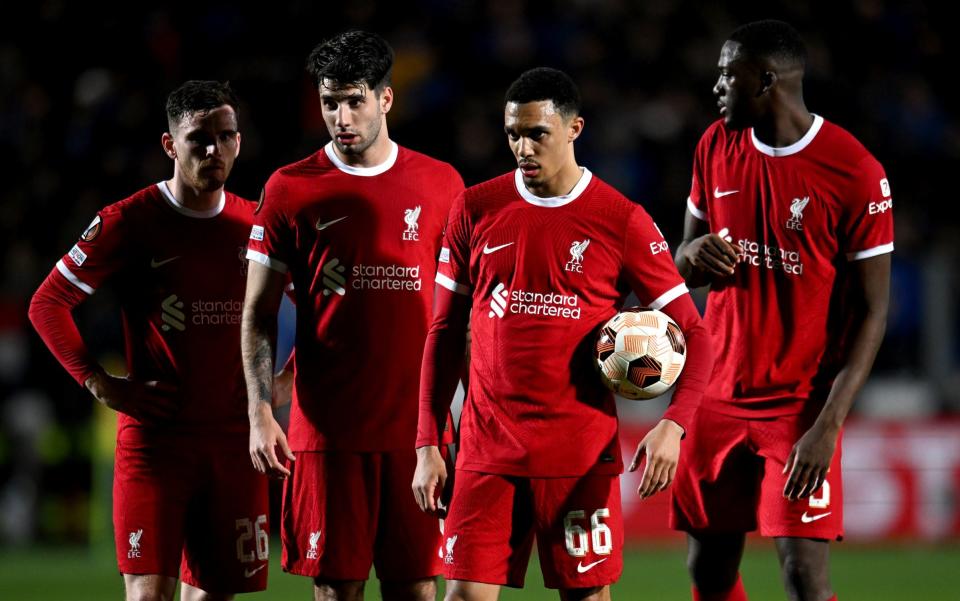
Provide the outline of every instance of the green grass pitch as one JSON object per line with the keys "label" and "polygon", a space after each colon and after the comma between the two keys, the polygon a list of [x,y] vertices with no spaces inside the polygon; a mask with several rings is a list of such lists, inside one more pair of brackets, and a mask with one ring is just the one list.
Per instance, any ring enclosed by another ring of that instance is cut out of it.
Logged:
{"label": "green grass pitch", "polygon": [[[847,544],[832,545],[832,579],[841,601],[892,601],[897,600],[960,601],[960,545],[867,547]],[[46,548],[23,550],[0,549],[0,598],[10,601],[50,600],[97,601],[122,599],[121,579],[116,572],[112,551],[92,551],[64,548]],[[686,601],[690,598],[684,563],[684,550],[676,546],[633,548],[626,553],[624,575],[613,589],[613,598],[620,600]],[[741,571],[751,600],[760,601],[785,599],[780,583],[775,552],[767,543],[756,542],[749,545]],[[237,600],[264,601],[306,600],[312,598],[308,579],[283,574],[279,568],[279,544],[275,539],[272,544],[270,585],[267,592],[238,596]],[[524,590],[503,589],[501,600],[557,600],[557,592],[544,589],[538,566],[534,560],[528,571]],[[366,599],[380,599],[375,580],[367,586]]]}

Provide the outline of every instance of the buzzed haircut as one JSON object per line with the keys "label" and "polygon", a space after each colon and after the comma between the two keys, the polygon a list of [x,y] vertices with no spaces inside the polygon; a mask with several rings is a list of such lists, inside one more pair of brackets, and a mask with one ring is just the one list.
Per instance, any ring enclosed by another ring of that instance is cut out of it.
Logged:
{"label": "buzzed haircut", "polygon": [[222,82],[211,80],[188,80],[169,95],[166,102],[166,112],[170,131],[174,130],[185,116],[195,113],[207,112],[224,105],[232,107],[235,113],[239,118],[239,100],[228,82]]}
{"label": "buzzed haircut", "polygon": [[745,54],[754,58],[769,59],[784,65],[805,68],[807,57],[806,47],[799,34],[792,26],[785,22],[777,20],[762,20],[743,25],[738,28],[729,36],[728,40],[741,44]]}
{"label": "buzzed haircut", "polygon": [[390,45],[378,34],[359,30],[349,30],[318,44],[308,56],[306,68],[319,87],[325,80],[329,80],[339,87],[354,85],[361,87],[368,87],[378,94],[386,87],[390,85],[392,68],[394,60],[394,52]]}
{"label": "buzzed haircut", "polygon": [[555,108],[566,119],[580,114],[581,106],[581,99],[579,91],[573,80],[565,73],[556,69],[545,67],[539,67],[527,71],[520,75],[509,87],[505,96],[505,103],[515,102],[519,104],[540,101],[552,101]]}

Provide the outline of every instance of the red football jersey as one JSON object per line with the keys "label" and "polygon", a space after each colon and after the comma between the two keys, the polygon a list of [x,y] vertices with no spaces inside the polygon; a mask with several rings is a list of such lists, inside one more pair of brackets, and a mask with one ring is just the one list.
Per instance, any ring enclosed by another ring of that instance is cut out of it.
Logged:
{"label": "red football jersey", "polygon": [[688,209],[695,217],[708,222],[710,231],[728,236],[738,253],[738,265],[730,279],[710,289],[705,317],[718,358],[703,403],[713,403],[716,410],[743,416],[773,416],[800,412],[808,399],[823,403],[842,360],[849,333],[841,319],[850,262],[893,251],[892,194],[882,166],[850,133],[816,115],[812,127],[796,144],[778,149],[759,142],[752,129],[734,132],[718,121],[707,130],[697,146]]}
{"label": "red football jersey", "polygon": [[[469,389],[460,424],[459,469],[531,477],[578,476],[589,472],[615,474],[622,470],[614,396],[604,388],[592,364],[593,332],[621,308],[631,289],[648,306],[660,309],[687,291],[661,234],[645,210],[584,169],[580,181],[566,197],[540,198],[526,190],[519,169],[469,189],[453,207],[440,258],[437,282],[455,292],[472,296],[471,333],[472,338]],[[422,421],[421,443],[434,445],[431,420]]]}
{"label": "red football jersey", "polygon": [[[182,206],[171,193],[164,181],[101,210],[76,244],[56,265],[57,270],[78,288],[91,295],[107,281],[117,292],[122,311],[128,372],[134,380],[170,382],[179,389],[182,407],[173,424],[163,423],[164,429],[200,430],[205,433],[247,431],[246,390],[243,376],[239,338],[246,277],[245,245],[256,204],[225,191],[219,205],[208,211],[198,211]],[[125,414],[118,414],[121,438],[138,421]]]}
{"label": "red football jersey", "polygon": [[312,156],[274,172],[266,185],[264,203],[250,235],[248,258],[278,271],[291,274],[297,309],[295,389],[288,436],[293,451],[335,450],[381,451],[413,448],[417,425],[420,364],[432,309],[434,275],[443,231],[452,201],[463,189],[463,181],[452,166],[394,144],[390,158],[378,167],[356,168],[342,163],[329,144]]}

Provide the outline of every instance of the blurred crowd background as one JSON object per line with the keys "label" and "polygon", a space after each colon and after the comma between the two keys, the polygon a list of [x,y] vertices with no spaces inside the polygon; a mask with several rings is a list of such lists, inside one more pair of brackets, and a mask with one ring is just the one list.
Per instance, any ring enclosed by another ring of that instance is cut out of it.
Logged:
{"label": "blurred crowd background", "polygon": [[[109,477],[95,469],[99,460],[110,463],[112,435],[109,419],[98,416],[91,398],[66,375],[30,328],[25,314],[31,294],[100,208],[171,175],[173,166],[161,150],[166,95],[186,79],[228,79],[241,97],[242,150],[227,188],[254,199],[273,169],[310,154],[327,141],[316,92],[303,67],[309,49],[330,35],[352,26],[380,32],[397,51],[393,77],[396,99],[388,120],[391,136],[401,144],[453,163],[470,186],[514,167],[502,130],[502,98],[507,85],[525,69],[543,64],[564,69],[581,85],[587,130],[576,146],[579,161],[649,210],[673,246],[680,240],[694,146],[703,130],[718,117],[712,92],[720,46],[736,25],[761,18],[780,18],[795,24],[807,43],[810,56],[805,93],[808,108],[850,130],[885,165],[895,197],[896,240],[890,322],[872,379],[859,401],[853,419],[950,423],[960,412],[958,289],[960,230],[952,200],[960,157],[960,90],[950,82],[959,56],[953,21],[932,4],[872,0],[819,2],[769,1],[760,10],[678,0],[554,0],[430,0],[376,3],[371,0],[325,3],[300,0],[262,3],[171,1],[156,7],[41,0],[6,7],[0,46],[0,164],[3,168],[0,237],[3,241],[0,298],[0,545],[87,540],[110,516],[93,510],[98,492],[109,497]],[[102,360],[122,374],[122,337],[114,300],[105,288],[76,312],[83,334]],[[649,418],[641,409],[626,408],[626,420]],[[948,479],[960,483],[960,469],[950,463]]]}

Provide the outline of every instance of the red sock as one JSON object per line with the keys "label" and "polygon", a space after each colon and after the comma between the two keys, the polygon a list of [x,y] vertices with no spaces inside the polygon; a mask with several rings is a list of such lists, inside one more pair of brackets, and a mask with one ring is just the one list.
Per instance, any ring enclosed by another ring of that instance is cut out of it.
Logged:
{"label": "red sock", "polygon": [[838,601],[837,595],[836,594],[824,601]]}
{"label": "red sock", "polygon": [[[694,585],[692,588],[693,601],[749,601],[744,589],[740,575],[738,573],[737,580],[733,586],[726,591],[709,593],[701,593]],[[836,601],[835,597],[834,599],[829,601]]]}

